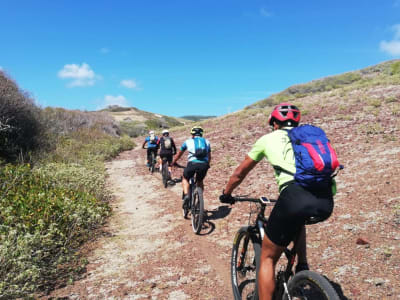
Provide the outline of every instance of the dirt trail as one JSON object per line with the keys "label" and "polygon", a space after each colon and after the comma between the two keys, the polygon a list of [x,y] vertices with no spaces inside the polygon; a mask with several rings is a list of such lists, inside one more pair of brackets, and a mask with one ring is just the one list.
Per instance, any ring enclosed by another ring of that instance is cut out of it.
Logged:
{"label": "dirt trail", "polygon": [[[136,149],[122,154],[115,160],[107,164],[108,181],[115,198],[113,204],[113,213],[105,229],[109,234],[96,241],[88,260],[87,272],[83,279],[53,292],[51,297],[60,297],[70,299],[231,299],[231,292],[229,270],[229,255],[219,255],[222,250],[209,237],[216,234],[213,230],[214,224],[210,222],[198,237],[191,230],[190,220],[184,220],[181,211],[181,184],[166,189],[162,187],[160,174],[149,174],[143,163],[143,152]],[[217,219],[214,214],[213,222]]]}

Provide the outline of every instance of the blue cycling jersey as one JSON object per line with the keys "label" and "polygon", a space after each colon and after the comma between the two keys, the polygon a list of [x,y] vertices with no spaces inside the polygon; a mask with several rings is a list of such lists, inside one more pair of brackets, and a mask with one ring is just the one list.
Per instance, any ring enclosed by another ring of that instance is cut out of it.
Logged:
{"label": "blue cycling jersey", "polygon": [[208,162],[208,156],[207,156],[203,158],[197,158],[195,155],[195,143],[198,142],[204,142],[196,139],[203,139],[205,143],[205,146],[207,150],[207,154],[211,152],[211,148],[210,143],[207,139],[200,137],[195,136],[194,138],[191,138],[185,141],[182,145],[180,149],[182,151],[188,150],[188,161],[191,162],[198,162],[203,163]]}

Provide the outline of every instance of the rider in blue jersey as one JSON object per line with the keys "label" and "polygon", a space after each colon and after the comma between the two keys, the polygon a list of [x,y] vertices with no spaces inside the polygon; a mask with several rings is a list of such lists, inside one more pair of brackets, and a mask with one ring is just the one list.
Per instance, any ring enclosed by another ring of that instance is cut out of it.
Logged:
{"label": "rider in blue jersey", "polygon": [[159,143],[160,139],[155,135],[154,131],[150,131],[149,134],[150,135],[146,137],[142,147],[144,149],[147,142],[147,166],[150,166],[151,153],[153,152],[155,158],[157,155],[157,151],[159,147]]}
{"label": "rider in blue jersey", "polygon": [[185,169],[184,169],[182,182],[183,190],[183,204],[187,203],[189,190],[189,179],[196,174],[196,179],[197,185],[204,190],[204,186],[203,181],[205,177],[210,166],[211,156],[211,150],[210,143],[207,139],[203,138],[203,130],[201,126],[194,126],[191,130],[192,137],[184,142],[174,159],[172,163],[174,166],[186,150],[188,150],[188,163]]}

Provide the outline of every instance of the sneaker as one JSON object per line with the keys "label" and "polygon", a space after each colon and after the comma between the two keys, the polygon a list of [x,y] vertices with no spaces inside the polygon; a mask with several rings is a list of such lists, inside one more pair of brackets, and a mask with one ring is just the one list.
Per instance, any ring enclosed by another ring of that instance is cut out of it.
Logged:
{"label": "sneaker", "polygon": [[308,270],[309,270],[309,267],[307,263],[299,263],[296,265],[295,272],[296,273],[297,273],[301,271]]}

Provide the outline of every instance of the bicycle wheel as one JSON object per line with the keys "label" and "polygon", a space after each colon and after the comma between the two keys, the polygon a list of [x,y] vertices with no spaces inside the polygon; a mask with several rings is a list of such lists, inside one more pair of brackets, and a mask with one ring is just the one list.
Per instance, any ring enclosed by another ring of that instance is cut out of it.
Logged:
{"label": "bicycle wheel", "polygon": [[162,167],[162,179],[164,187],[167,188],[168,184],[168,174],[169,176],[168,167],[168,162],[167,164],[164,160],[163,162]]}
{"label": "bicycle wheel", "polygon": [[[289,294],[291,298],[290,299],[324,300],[340,300],[338,295],[327,279],[317,273],[310,271],[302,271],[295,274],[289,282],[288,287]],[[283,299],[285,300],[289,299],[288,295],[284,295]]]}
{"label": "bicycle wheel", "polygon": [[151,154],[150,170],[151,173],[153,173],[155,168],[155,156],[153,152]]}
{"label": "bicycle wheel", "polygon": [[191,213],[192,227],[193,231],[197,234],[199,234],[202,228],[204,212],[203,192],[201,188],[200,187],[196,187],[192,195],[191,208]]}
{"label": "bicycle wheel", "polygon": [[[182,210],[183,216],[186,220],[189,212],[189,203],[183,203],[182,206]],[[182,192],[182,198],[183,200],[183,195],[184,195]]]}
{"label": "bicycle wheel", "polygon": [[253,237],[250,231],[251,227],[246,226],[239,229],[235,236],[232,250],[231,263],[231,279],[234,298],[236,300],[240,300],[244,299],[248,300],[253,299],[258,299],[257,284],[256,280],[257,276],[257,272],[260,260],[260,255],[261,249],[260,244],[254,235]]}

